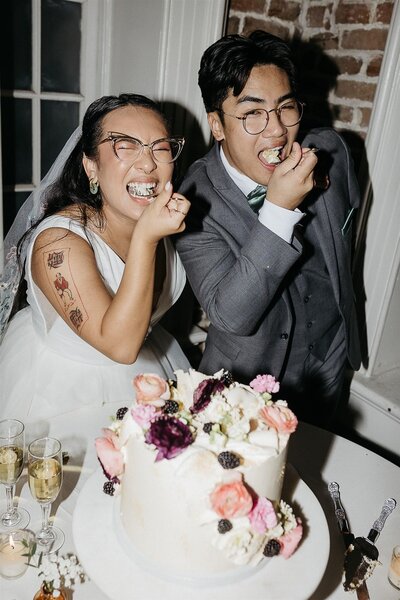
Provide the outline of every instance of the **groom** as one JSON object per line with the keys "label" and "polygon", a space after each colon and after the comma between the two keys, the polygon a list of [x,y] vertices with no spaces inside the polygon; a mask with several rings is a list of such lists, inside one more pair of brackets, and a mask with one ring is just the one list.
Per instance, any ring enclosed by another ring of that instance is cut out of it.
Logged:
{"label": "groom", "polygon": [[[261,30],[248,36],[226,35],[206,50],[201,60],[199,82],[211,131],[215,141],[213,148],[190,168],[179,191],[191,201],[186,230],[177,239],[176,244],[193,290],[210,321],[205,350],[199,369],[209,375],[222,368],[232,371],[234,378],[247,383],[258,374],[271,373],[281,382],[280,397],[287,399],[301,419],[324,425],[332,424],[343,387],[346,367],[359,368],[360,358],[350,266],[352,217],[359,201],[358,190],[349,151],[337,133],[327,128],[311,130],[300,145],[296,141],[304,105],[297,99],[293,63],[287,43]],[[315,172],[317,160],[326,157],[330,165],[321,186]]]}

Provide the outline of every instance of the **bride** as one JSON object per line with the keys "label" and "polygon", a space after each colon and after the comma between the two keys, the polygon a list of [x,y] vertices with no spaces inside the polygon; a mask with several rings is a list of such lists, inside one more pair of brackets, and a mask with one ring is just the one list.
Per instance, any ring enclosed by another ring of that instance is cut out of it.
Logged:
{"label": "bride", "polygon": [[25,234],[16,249],[10,251],[0,288],[2,317],[4,323],[16,288],[15,279],[17,261],[24,264],[28,306],[19,311],[6,325],[4,338],[0,347],[0,418],[18,418],[27,423],[58,416],[87,408],[91,410],[110,402],[129,406],[133,395],[132,378],[141,371],[155,373],[169,378],[177,368],[188,368],[188,362],[176,341],[156,323],[179,297],[185,282],[183,267],[168,237],[184,230],[189,203],[183,196],[173,192],[172,183],[174,163],[183,148],[184,139],[171,137],[164,117],[157,104],[146,97],[134,94],[101,97],[90,105],[83,120],[82,133],[68,157],[57,179],[34,202],[42,207],[39,219]]}

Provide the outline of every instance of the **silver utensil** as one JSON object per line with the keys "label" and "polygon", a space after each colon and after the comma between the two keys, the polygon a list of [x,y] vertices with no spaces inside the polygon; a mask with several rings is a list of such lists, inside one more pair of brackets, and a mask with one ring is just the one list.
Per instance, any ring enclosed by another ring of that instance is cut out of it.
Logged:
{"label": "silver utensil", "polygon": [[[327,486],[334,505],[336,519],[344,542],[346,552],[345,557],[347,556],[347,552],[353,547],[354,537],[350,530],[345,511],[342,504],[340,496],[339,486],[337,482],[332,482]],[[370,600],[369,593],[365,581],[363,581],[355,588],[358,600]],[[346,581],[346,574],[345,579]]]}
{"label": "silver utensil", "polygon": [[367,537],[356,537],[345,553],[344,568],[345,578],[343,586],[346,591],[357,589],[363,584],[365,584],[365,580],[372,575],[373,570],[378,562],[379,553],[378,549],[374,543],[382,530],[387,518],[396,506],[396,502],[392,497],[385,501],[378,518],[373,524]]}
{"label": "silver utensil", "polygon": [[388,498],[382,507],[380,515],[374,522],[369,532],[367,537],[359,537],[355,538],[355,543],[361,548],[367,556],[373,560],[378,560],[379,552],[375,544],[375,542],[378,538],[388,517],[392,512],[396,506],[396,501],[392,498]]}
{"label": "silver utensil", "polygon": [[339,484],[336,482],[331,482],[328,486],[328,490],[331,496],[334,506],[335,514],[338,526],[343,538],[346,550],[354,540],[354,535],[350,531],[349,525],[347,519],[346,514],[341,501],[339,488]]}

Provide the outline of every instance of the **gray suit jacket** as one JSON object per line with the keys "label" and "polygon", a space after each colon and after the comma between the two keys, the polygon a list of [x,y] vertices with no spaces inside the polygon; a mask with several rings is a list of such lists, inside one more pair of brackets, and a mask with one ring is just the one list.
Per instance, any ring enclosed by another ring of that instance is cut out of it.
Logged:
{"label": "gray suit jacket", "polygon": [[[291,246],[259,222],[256,214],[251,210],[244,195],[228,175],[221,161],[217,144],[207,154],[191,166],[179,190],[192,202],[186,229],[176,240],[176,245],[186,270],[189,281],[196,296],[211,322],[200,370],[210,374],[221,368],[229,369],[239,380],[247,381],[259,373],[270,373],[279,379],[288,349],[294,323],[290,287],[296,265],[301,255],[302,245],[296,238]],[[342,230],[352,209],[359,205],[359,192],[349,152],[341,137],[331,128],[313,129],[302,142],[304,146],[316,145],[330,160],[329,172],[330,186],[326,191],[313,190],[314,208],[319,240],[331,280],[336,302],[345,324],[348,359],[353,369],[359,369],[360,353],[354,304],[350,262],[351,246],[351,224]]]}

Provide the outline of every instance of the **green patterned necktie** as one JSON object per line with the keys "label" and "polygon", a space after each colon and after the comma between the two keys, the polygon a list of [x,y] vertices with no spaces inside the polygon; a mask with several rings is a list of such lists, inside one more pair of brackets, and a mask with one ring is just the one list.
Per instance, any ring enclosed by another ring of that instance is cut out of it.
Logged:
{"label": "green patterned necktie", "polygon": [[263,204],[266,196],[266,188],[261,185],[256,185],[258,186],[247,195],[248,202],[253,211],[257,213]]}

